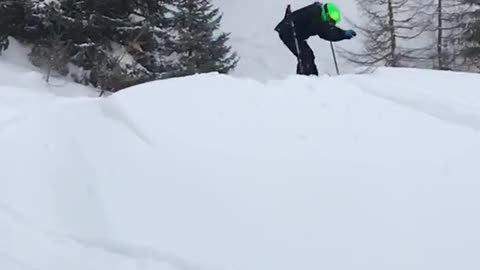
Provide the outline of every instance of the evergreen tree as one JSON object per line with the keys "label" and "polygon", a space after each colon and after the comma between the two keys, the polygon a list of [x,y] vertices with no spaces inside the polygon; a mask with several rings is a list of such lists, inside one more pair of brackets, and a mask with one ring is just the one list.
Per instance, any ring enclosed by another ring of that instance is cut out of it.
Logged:
{"label": "evergreen tree", "polygon": [[179,56],[178,63],[181,74],[185,75],[197,73],[216,72],[227,73],[235,67],[238,61],[237,54],[231,51],[231,47],[225,45],[229,37],[229,33],[220,33],[216,36],[216,31],[219,30],[222,15],[219,15],[219,9],[213,7],[210,0],[175,0],[174,22],[175,26],[174,29],[178,35],[175,41],[174,49]]}
{"label": "evergreen tree", "polygon": [[168,66],[163,45],[169,37],[166,33],[167,21],[166,16],[168,0],[159,1],[147,0],[138,1],[126,0],[119,2],[115,0],[64,0],[64,8],[67,18],[66,22],[71,22],[75,28],[73,40],[73,53],[72,62],[86,70],[91,82],[105,89],[109,82],[100,82],[101,78],[114,78],[117,85],[121,77],[125,78],[120,85],[129,85],[154,79],[167,70]]}
{"label": "evergreen tree", "polygon": [[214,32],[218,30],[221,17],[208,1],[150,0],[12,0],[0,2],[0,52],[8,46],[8,36],[33,46],[29,56],[32,63],[48,71],[47,81],[51,72],[55,71],[63,75],[70,74],[78,82],[93,85],[104,90],[115,91],[132,85],[151,80],[196,73],[216,71],[226,73],[235,66],[238,60],[235,54],[230,52],[231,48],[225,45],[229,35],[221,32],[217,37]]}
{"label": "evergreen tree", "polygon": [[144,1],[138,1],[135,11],[130,15],[130,19],[141,23],[143,31],[133,39],[129,45],[133,54],[138,56],[137,61],[151,72],[155,78],[159,78],[168,77],[168,74],[173,67],[171,62],[168,57],[173,51],[172,37],[168,30],[172,27],[172,19],[168,16],[171,12],[170,7],[173,0],[146,0]]}
{"label": "evergreen tree", "polygon": [[25,2],[25,8],[26,12],[24,21],[25,25],[23,36],[29,40],[35,40],[31,53],[29,55],[31,62],[35,65],[47,69],[47,82],[53,70],[63,75],[68,75],[68,70],[67,65],[69,61],[67,44],[63,37],[66,31],[61,22],[61,15],[60,4],[54,1],[50,2],[46,2],[42,0],[29,0]]}
{"label": "evergreen tree", "polygon": [[10,1],[1,1],[0,4],[0,52],[7,49],[9,44],[8,39],[9,36],[13,36],[23,31],[24,27],[24,19],[25,15],[24,4],[25,0],[12,0]]}

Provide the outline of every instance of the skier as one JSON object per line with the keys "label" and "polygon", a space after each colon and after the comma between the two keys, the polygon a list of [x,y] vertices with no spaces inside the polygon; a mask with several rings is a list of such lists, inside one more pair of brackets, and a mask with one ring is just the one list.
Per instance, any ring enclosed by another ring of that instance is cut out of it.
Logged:
{"label": "skier", "polygon": [[296,57],[298,61],[297,66],[297,74],[308,75],[318,75],[318,71],[314,61],[315,57],[313,52],[305,40],[312,36],[318,36],[325,40],[334,42],[352,38],[356,36],[355,30],[343,30],[335,25],[341,21],[341,13],[338,7],[332,3],[327,3],[323,4],[319,2],[314,3],[293,12],[290,11],[290,5],[288,5],[285,16],[282,20],[275,28],[278,33],[281,40]]}

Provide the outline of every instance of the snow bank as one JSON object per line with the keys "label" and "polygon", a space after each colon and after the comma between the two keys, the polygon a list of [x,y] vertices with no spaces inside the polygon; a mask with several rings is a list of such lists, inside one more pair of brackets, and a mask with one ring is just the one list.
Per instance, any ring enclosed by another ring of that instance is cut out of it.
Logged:
{"label": "snow bank", "polygon": [[40,95],[37,90],[38,78],[29,77],[19,82],[1,79],[0,99],[6,106],[0,129],[0,231],[0,269],[74,270],[107,269],[345,269],[478,269],[480,218],[474,214],[480,210],[479,153],[480,94],[471,86],[478,85],[479,75],[387,69],[381,69],[376,74],[313,78],[295,77],[265,82],[208,74],[168,80],[140,85],[105,98],[60,98],[53,95]]}
{"label": "snow bank", "polygon": [[[42,71],[31,64],[28,58],[30,52],[30,48],[20,43],[11,37],[9,40],[10,44],[8,49],[2,52],[0,59],[0,87],[11,87],[15,88],[16,92],[21,91],[28,95],[33,95],[38,93],[44,96],[49,94],[53,96],[70,97],[98,96],[98,93],[92,89],[73,82],[62,77],[51,76],[50,83],[45,82],[46,72]],[[0,98],[5,98],[6,94],[10,96],[14,94],[7,88],[5,95],[0,95]]]}

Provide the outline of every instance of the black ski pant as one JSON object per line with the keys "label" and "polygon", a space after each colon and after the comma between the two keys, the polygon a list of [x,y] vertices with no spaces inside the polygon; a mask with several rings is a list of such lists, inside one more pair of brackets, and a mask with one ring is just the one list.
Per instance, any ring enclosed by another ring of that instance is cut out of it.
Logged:
{"label": "black ski pant", "polygon": [[297,54],[297,50],[295,42],[295,38],[293,33],[293,29],[284,24],[283,27],[279,27],[277,31],[278,31],[281,40],[286,46],[297,58],[297,60],[300,59],[297,64],[297,68],[296,73],[303,75],[318,75],[317,67],[315,64],[315,59],[314,54],[312,50],[306,41],[302,39],[298,39],[299,52]]}

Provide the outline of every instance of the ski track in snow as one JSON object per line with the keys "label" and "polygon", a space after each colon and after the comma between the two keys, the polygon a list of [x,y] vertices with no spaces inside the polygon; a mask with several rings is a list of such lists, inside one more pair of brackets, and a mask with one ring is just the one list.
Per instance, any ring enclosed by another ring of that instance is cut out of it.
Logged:
{"label": "ski track in snow", "polygon": [[[452,77],[453,86],[443,74],[391,69],[377,74],[311,78],[296,76],[274,81],[265,75],[266,82],[210,74],[151,83],[104,98],[58,98],[42,82],[38,73],[9,73],[0,78],[0,93],[0,139],[4,150],[0,162],[5,166],[0,175],[0,270],[114,270],[309,269],[424,269],[429,265],[441,270],[478,267],[479,218],[471,213],[478,212],[478,163],[480,119],[480,95],[473,89],[479,77],[462,75]],[[253,47],[250,59],[261,72],[269,72],[276,64],[260,55],[271,47],[247,39],[235,41]],[[69,93],[66,85],[54,92]],[[428,89],[433,80],[439,89]],[[460,91],[450,92],[458,82]]]}
{"label": "ski track in snow", "polygon": [[16,269],[27,270],[41,270],[37,268],[27,265],[23,262],[19,260],[16,259],[8,254],[4,252],[0,252],[0,262],[2,262],[2,261],[7,263],[7,268],[5,269],[12,270]]}
{"label": "ski track in snow", "polygon": [[[57,245],[57,242],[66,243],[75,243],[78,249],[97,250],[116,256],[124,257],[134,261],[143,262],[149,261],[156,265],[153,269],[173,269],[186,270],[211,269],[192,264],[178,256],[160,252],[155,249],[130,245],[109,240],[90,239],[58,232],[47,228],[22,215],[7,203],[0,201],[0,216],[6,216],[10,221],[11,226],[28,229],[36,235],[40,235],[49,239],[49,244]],[[71,110],[73,106],[90,106],[97,107],[105,117],[121,124],[143,143],[149,146],[153,146],[149,139],[139,130],[122,110],[113,97],[106,99],[53,99],[52,101],[18,113],[0,123],[1,132],[11,128],[16,128],[20,125],[28,124],[29,121],[39,122],[63,111]],[[90,161],[82,150],[82,148],[71,135],[68,129],[59,124],[65,135],[72,137],[68,140],[72,154],[76,156],[84,168],[84,179],[88,182],[84,183],[91,191],[92,196],[98,196],[97,187],[93,186],[89,179],[96,179],[94,166],[90,165]],[[7,265],[13,267],[10,269],[35,270],[47,270],[44,268],[33,267],[28,265],[20,257],[15,258],[0,248],[0,265]],[[66,196],[72,192],[57,193],[59,202],[69,200]],[[65,182],[63,187],[58,185],[59,191],[71,190],[69,183]],[[101,206],[101,198],[89,198],[96,201],[97,208]],[[63,184],[63,180],[57,184]],[[60,208],[63,203],[59,203]],[[68,211],[68,207],[63,210]],[[66,245],[71,248],[71,244]]]}
{"label": "ski track in snow", "polygon": [[466,102],[459,100],[455,101],[451,99],[446,100],[435,96],[434,89],[430,95],[418,93],[417,95],[406,95],[401,91],[385,91],[385,88],[390,88],[389,83],[379,88],[379,83],[374,79],[362,77],[358,78],[350,79],[350,82],[360,90],[371,95],[393,103],[399,105],[406,107],[433,117],[437,119],[477,131],[480,131],[480,104],[471,104],[472,101]]}
{"label": "ski track in snow", "polygon": [[[152,261],[164,266],[169,265],[167,269],[190,270],[212,270],[213,268],[204,267],[197,264],[193,264],[183,258],[173,255],[161,252],[152,248],[136,246],[104,239],[90,239],[53,231],[45,228],[23,216],[16,211],[10,206],[0,200],[0,216],[8,216],[16,228],[27,228],[35,234],[39,234],[49,238],[51,243],[62,243],[71,248],[70,243],[76,243],[77,247],[81,249],[96,250],[101,250],[105,253],[128,258],[135,261]],[[17,259],[5,252],[0,249],[0,264],[3,259],[9,261],[22,269],[33,270],[37,270],[44,269],[29,266],[25,264],[25,261]],[[157,267],[156,269],[166,269]]]}
{"label": "ski track in snow", "polygon": [[75,241],[84,247],[89,248],[97,248],[113,254],[117,254],[122,256],[129,257],[136,260],[150,260],[158,262],[164,264],[168,264],[176,269],[183,270],[210,270],[213,268],[207,268],[192,264],[188,261],[182,258],[169,254],[163,253],[151,248],[142,247],[134,246],[116,242],[110,240],[90,239],[83,239],[72,237]]}
{"label": "ski track in snow", "polygon": [[115,96],[111,96],[108,100],[100,100],[98,104],[101,110],[105,116],[109,118],[122,124],[123,125],[140,139],[144,143],[148,146],[153,147],[153,143],[134,123],[115,100]]}

